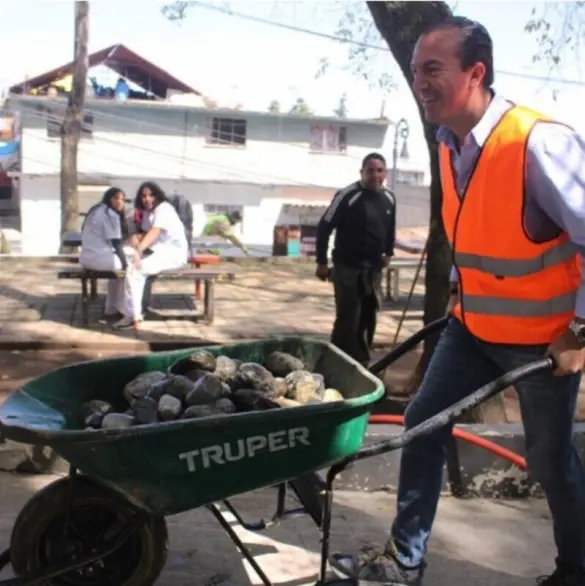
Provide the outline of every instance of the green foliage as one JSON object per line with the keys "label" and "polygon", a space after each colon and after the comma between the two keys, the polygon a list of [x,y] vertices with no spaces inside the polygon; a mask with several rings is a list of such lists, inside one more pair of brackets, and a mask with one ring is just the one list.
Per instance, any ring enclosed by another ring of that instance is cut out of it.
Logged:
{"label": "green foliage", "polygon": [[[372,89],[391,90],[396,89],[396,85],[391,74],[386,72],[376,73],[379,69],[380,59],[388,50],[384,45],[379,33],[375,26],[366,2],[340,2],[339,0],[335,3],[342,5],[344,9],[343,15],[337,24],[334,34],[342,44],[346,44],[348,51],[347,65],[342,68],[348,71],[353,75],[367,82]],[[320,61],[319,67],[316,74],[316,78],[321,78],[332,68],[332,62],[324,56]]]}
{"label": "green foliage", "polygon": [[280,113],[280,105],[279,101],[275,100],[274,100],[269,104],[268,111],[268,112],[272,114],[276,114]]}
{"label": "green foliage", "polygon": [[176,1],[164,6],[160,9],[164,17],[171,21],[181,21],[185,19],[186,12],[189,7],[189,2],[181,1]]}
{"label": "green foliage", "polygon": [[347,118],[348,109],[347,106],[347,95],[345,92],[341,97],[337,108],[333,111],[335,115],[339,118]]}
{"label": "green foliage", "polygon": [[564,58],[568,57],[570,52],[579,54],[582,42],[585,37],[585,1],[573,1],[571,2],[546,2],[540,14],[534,7],[532,11],[532,17],[525,26],[525,31],[534,36],[538,46],[538,51],[533,57],[533,61],[548,64],[551,70],[558,68]]}
{"label": "green foliage", "polygon": [[310,108],[304,99],[304,98],[299,97],[289,111],[289,114],[293,114],[301,116],[309,116],[313,114],[312,110]]}

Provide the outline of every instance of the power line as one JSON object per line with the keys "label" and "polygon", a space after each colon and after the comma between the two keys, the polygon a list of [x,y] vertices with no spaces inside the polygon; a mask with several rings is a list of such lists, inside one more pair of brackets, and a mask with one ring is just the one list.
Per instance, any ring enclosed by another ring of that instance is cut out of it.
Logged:
{"label": "power line", "polygon": [[[190,5],[218,12],[230,16],[295,32],[297,32],[345,44],[355,45],[360,47],[388,53],[391,51],[386,47],[372,44],[342,37],[285,23],[234,11],[230,9],[217,5],[192,0],[187,3]],[[553,82],[559,84],[583,87],[585,83],[577,80],[556,78],[531,74],[501,70],[496,69],[495,72],[501,75],[539,81]]]}
{"label": "power line", "polygon": [[[321,185],[299,181],[290,177],[263,172],[259,173],[248,168],[240,167],[207,161],[185,154],[179,156],[144,144],[139,145],[135,143],[99,135],[93,140],[128,148],[128,154],[132,157],[131,161],[116,159],[110,157],[103,153],[91,152],[94,156],[141,168],[141,163],[136,160],[135,156],[136,152],[150,153],[163,160],[179,160],[184,164],[200,165],[232,176],[237,180],[243,180],[247,177],[255,176],[266,181],[288,182],[292,184],[311,187],[322,187]],[[123,116],[101,110],[93,111],[94,118],[98,123],[98,133],[100,119],[112,122],[121,126],[131,124],[146,134],[150,133],[164,135],[169,131],[169,126],[128,116]],[[36,103],[19,102],[20,113],[26,117],[31,116],[44,122],[48,115],[35,110]],[[220,132],[216,133],[219,145],[233,146],[230,138],[232,133],[224,133]],[[312,156],[307,146],[283,140],[281,144],[303,150],[307,155]],[[200,132],[183,135],[188,139],[203,139],[208,134]],[[362,157],[347,153],[343,156],[348,159],[362,162]],[[79,146],[83,152],[83,141]],[[118,132],[123,135],[133,133]],[[422,171],[422,167],[413,171]],[[91,111],[91,103],[87,108]],[[184,127],[176,130],[184,131]],[[343,118],[339,121],[343,125]],[[40,137],[33,137],[45,141]],[[209,112],[213,115],[213,111]],[[145,170],[149,168],[145,166]]]}
{"label": "power line", "polygon": [[[252,181],[273,182],[309,187],[323,188],[324,186],[318,184],[301,181],[289,177],[267,173],[260,173],[254,170],[207,161],[188,156],[175,156],[171,153],[147,146],[103,136],[95,136],[94,145],[98,142],[115,146],[121,148],[130,158],[121,158],[121,151],[114,157],[104,152],[98,152],[90,148],[88,144],[81,141],[79,146],[80,152],[95,157],[144,170],[152,174],[152,161],[140,161],[139,152],[148,155],[155,155],[157,159],[180,162],[182,164],[188,164],[210,169],[215,172],[227,175],[234,181],[244,181],[252,179]],[[98,116],[122,122],[127,119],[110,113],[100,112]],[[30,115],[42,120],[46,120],[46,116],[34,110],[24,107],[28,110]],[[34,139],[48,144],[49,138],[32,134],[26,140]],[[37,162],[50,166],[50,164],[33,159]],[[159,128],[163,128],[158,125],[152,124]],[[184,176],[180,179],[189,179]]]}

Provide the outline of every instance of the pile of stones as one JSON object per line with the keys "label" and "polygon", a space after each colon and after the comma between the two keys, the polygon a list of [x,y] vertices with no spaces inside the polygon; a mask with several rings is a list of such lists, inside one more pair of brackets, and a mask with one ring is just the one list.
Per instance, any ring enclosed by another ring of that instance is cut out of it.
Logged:
{"label": "pile of stones", "polygon": [[128,409],[116,412],[109,402],[98,400],[90,400],[81,408],[82,426],[88,429],[111,429],[166,422],[175,420],[227,415],[254,410],[262,410],[281,407],[287,408],[345,400],[340,392],[327,386],[323,375],[308,370],[302,360],[284,352],[276,351],[268,355],[264,363],[244,362],[223,355],[216,357],[207,350],[199,350],[173,363],[166,372],[154,371],[142,373],[124,387],[122,394]]}

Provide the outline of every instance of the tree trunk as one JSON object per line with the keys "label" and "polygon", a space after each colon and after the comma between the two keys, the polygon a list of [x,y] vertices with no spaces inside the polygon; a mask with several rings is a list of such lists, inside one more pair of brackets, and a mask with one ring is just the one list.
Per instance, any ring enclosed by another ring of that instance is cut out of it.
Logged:
{"label": "tree trunk", "polygon": [[65,232],[76,229],[79,211],[77,165],[78,147],[82,132],[88,65],[88,36],[89,2],[85,1],[75,1],[75,32],[74,63],[72,75],[72,85],[67,108],[61,131],[61,238]]}
{"label": "tree trunk", "polygon": [[[422,111],[419,105],[420,114],[430,157],[431,180],[430,193],[430,219],[425,280],[424,323],[427,324],[444,316],[449,294],[449,274],[452,262],[450,247],[447,241],[443,226],[441,213],[442,195],[440,180],[436,127],[426,122]],[[452,15],[451,8],[444,2],[385,2],[371,1],[367,4],[376,25],[411,88],[412,78],[410,63],[415,44],[421,33],[428,27]],[[419,385],[438,340],[438,334],[425,340],[422,357],[404,391],[407,396],[413,393]],[[465,419],[472,421],[482,421],[482,413],[490,414],[489,420],[499,419],[503,424],[506,420],[503,397],[499,395],[477,409]]]}
{"label": "tree trunk", "polygon": [[[425,279],[424,321],[425,325],[443,316],[448,299],[448,281],[451,262],[451,252],[444,232],[441,215],[442,191],[441,191],[436,133],[436,127],[426,122],[421,108],[418,106],[425,133],[430,159],[431,178],[430,195],[430,217],[428,251]],[[452,13],[446,2],[378,2],[367,2],[376,27],[386,42],[410,87],[412,86],[412,77],[410,63],[416,41],[426,28],[449,17]],[[437,336],[425,340],[423,357],[417,368],[417,375],[423,375],[437,340]]]}

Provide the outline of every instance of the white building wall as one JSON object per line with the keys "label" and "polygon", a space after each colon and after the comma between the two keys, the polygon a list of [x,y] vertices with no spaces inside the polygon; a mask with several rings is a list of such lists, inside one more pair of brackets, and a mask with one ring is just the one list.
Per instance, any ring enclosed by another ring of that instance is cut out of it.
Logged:
{"label": "white building wall", "polygon": [[[278,188],[267,188],[255,185],[241,185],[235,190],[233,185],[203,184],[190,181],[179,182],[161,179],[156,180],[168,194],[175,190],[187,196],[192,203],[194,215],[194,235],[200,234],[205,223],[205,204],[242,206],[244,218],[241,235],[243,241],[249,245],[272,246],[273,230],[276,225],[298,223],[299,219],[294,213],[285,214],[282,207],[286,204],[307,204],[305,200],[284,195]],[[57,254],[59,250],[60,218],[60,195],[59,190],[60,180],[58,175],[51,176],[23,174],[21,178],[23,195],[22,204],[22,255],[47,256]],[[84,211],[99,200],[106,187],[100,184],[90,188],[86,184],[81,195],[80,211]],[[114,178],[108,183],[121,187],[132,200],[140,181],[136,178]],[[316,206],[329,204],[332,194],[325,189],[320,199],[314,199],[309,203]]]}
{"label": "white building wall", "polygon": [[[154,178],[168,194],[176,191],[186,196],[192,204],[194,215],[194,235],[200,234],[205,222],[205,205],[240,206],[243,213],[242,240],[248,245],[265,247],[272,245],[274,226],[279,225],[297,225],[301,223],[299,210],[292,209],[288,206],[327,206],[330,202],[336,190],[327,188],[307,191],[292,187],[212,182],[200,182],[191,180],[177,181]],[[21,178],[22,196],[21,204],[22,224],[22,253],[26,255],[53,255],[59,253],[60,205],[59,176],[22,174]],[[397,223],[400,228],[427,226],[429,217],[429,200],[428,187],[397,186]],[[132,200],[142,179],[129,177],[103,178],[90,182],[87,178],[80,187],[80,211],[84,212],[100,199],[107,186],[114,185],[124,190]],[[319,210],[314,210],[312,215],[319,214]]]}
{"label": "white building wall", "polygon": [[[346,154],[316,154],[309,152],[311,125],[319,120],[301,117],[275,116],[262,113],[234,113],[155,104],[117,103],[93,101],[89,104],[93,119],[93,137],[80,140],[78,167],[83,184],[99,179],[101,184],[93,189],[84,188],[80,211],[85,211],[101,197],[106,185],[118,185],[132,200],[139,184],[145,180],[156,180],[169,194],[175,190],[187,196],[193,204],[195,222],[194,233],[199,234],[205,222],[204,205],[242,206],[244,218],[242,239],[249,245],[271,246],[275,224],[298,223],[298,218],[284,216],[284,204],[327,205],[336,190],[357,179],[362,158],[373,150],[383,152],[390,166],[393,130],[384,124],[346,121],[348,146]],[[61,139],[47,137],[47,117],[36,109],[48,105],[46,99],[16,97],[11,99],[10,107],[22,114],[22,173],[20,186],[22,229],[22,253],[34,255],[52,255],[59,251],[60,209],[59,179]],[[248,139],[245,148],[206,145],[209,116],[233,116],[240,115],[248,120]],[[397,185],[399,225],[424,225],[428,216],[428,189]]]}
{"label": "white building wall", "polygon": [[[281,116],[264,113],[221,111],[182,107],[156,103],[106,103],[95,100],[89,102],[88,109],[93,116],[93,137],[80,140],[78,167],[81,173],[104,174],[116,177],[157,177],[228,181],[281,185],[342,186],[354,180],[364,156],[374,150],[382,150],[388,129],[387,123],[333,120],[329,122],[317,118]],[[60,138],[47,138],[47,115],[41,108],[49,107],[56,111],[63,111],[63,102],[27,97],[16,97],[11,100],[11,108],[19,111],[23,122],[22,171],[30,174],[59,173]],[[247,122],[247,141],[245,147],[207,145],[206,140],[212,117],[245,118]],[[339,125],[347,128],[347,153],[311,153],[310,148],[311,127],[314,123]]]}

